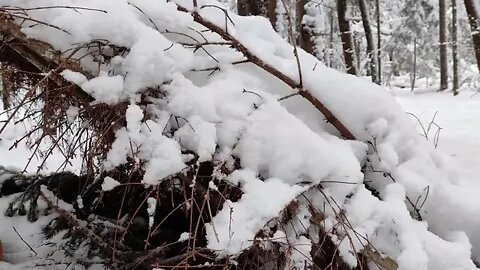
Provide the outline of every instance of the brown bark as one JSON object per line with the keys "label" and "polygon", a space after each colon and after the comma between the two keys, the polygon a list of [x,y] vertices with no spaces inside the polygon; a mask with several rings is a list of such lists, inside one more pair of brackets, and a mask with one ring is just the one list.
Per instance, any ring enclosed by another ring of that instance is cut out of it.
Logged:
{"label": "brown bark", "polygon": [[439,0],[439,13],[440,43],[440,81],[441,79],[440,86],[440,92],[448,88],[448,66],[447,59],[448,55],[447,48],[446,14],[446,0]]}
{"label": "brown bark", "polygon": [[277,0],[267,0],[267,4],[266,9],[267,16],[273,28],[277,31],[276,27],[277,19],[277,14],[276,10],[277,6]]}
{"label": "brown bark", "polygon": [[372,82],[379,84],[379,81],[377,76],[378,74],[376,53],[372,29],[371,30],[370,20],[368,12],[367,2],[364,0],[358,0],[359,5],[363,24],[365,35],[367,43],[367,52],[370,63],[369,62],[370,71],[372,78]]}
{"label": "brown bark", "polygon": [[346,70],[348,74],[356,75],[357,73],[355,62],[355,52],[352,37],[349,21],[346,18],[347,0],[337,0],[337,14],[343,49],[345,62]]}
{"label": "brown bark", "polygon": [[310,1],[306,0],[298,0],[296,4],[296,27],[298,35],[297,40],[297,44],[303,49],[309,53],[313,53],[314,51],[314,43],[312,38],[311,33],[303,22],[303,18],[305,14],[305,5]]}
{"label": "brown bark", "polygon": [[480,73],[480,14],[477,12],[474,1],[478,1],[476,0],[464,0],[464,2],[466,9],[472,33],[472,37],[477,63],[477,65]]}

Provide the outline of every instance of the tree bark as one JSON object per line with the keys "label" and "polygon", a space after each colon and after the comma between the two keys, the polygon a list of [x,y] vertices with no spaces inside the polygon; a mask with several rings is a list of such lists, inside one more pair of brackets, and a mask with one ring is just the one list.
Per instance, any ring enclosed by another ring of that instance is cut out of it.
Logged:
{"label": "tree bark", "polygon": [[480,73],[480,15],[476,9],[476,5],[474,1],[479,1],[477,0],[464,0],[464,2],[466,9],[471,29],[473,42],[477,64]]}
{"label": "tree bark", "polygon": [[352,37],[349,21],[346,18],[347,4],[347,0],[337,0],[337,14],[343,49],[346,68],[347,74],[357,75],[357,72],[355,64],[355,52]]}
{"label": "tree bark", "polygon": [[297,41],[297,45],[309,53],[313,54],[314,52],[314,41],[313,41],[311,32],[308,28],[303,22],[303,18],[305,14],[305,6],[308,2],[308,0],[298,0],[296,4],[296,19]]}
{"label": "tree bark", "polygon": [[381,84],[382,78],[382,73],[381,48],[381,25],[380,6],[380,0],[376,0],[376,13],[377,33],[377,54],[376,52],[377,60],[378,79],[378,83]]}
{"label": "tree bark", "polygon": [[440,92],[448,88],[448,65],[447,60],[448,54],[447,49],[447,34],[446,27],[447,29],[446,20],[446,0],[439,0],[439,13],[440,43]]}
{"label": "tree bark", "polygon": [[459,82],[458,63],[458,50],[457,29],[457,0],[452,0],[452,34],[451,32],[452,38],[452,47],[453,69],[453,93],[455,96],[458,95]]}
{"label": "tree bark", "polygon": [[416,82],[417,64],[417,38],[414,38],[414,44],[413,67],[412,66],[413,71],[411,73],[411,91],[413,91],[415,87]]}
{"label": "tree bark", "polygon": [[374,41],[372,29],[370,23],[370,19],[369,17],[367,4],[366,0],[358,0],[359,5],[363,24],[365,35],[367,43],[367,50],[369,61],[369,65],[370,71],[372,78],[372,82],[379,84],[378,75],[376,51]]}
{"label": "tree bark", "polygon": [[237,0],[237,13],[242,16],[247,16],[252,15],[259,16],[257,15],[266,16],[266,13],[265,4],[264,0]]}
{"label": "tree bark", "polygon": [[267,16],[273,28],[277,31],[278,31],[277,26],[276,28],[277,20],[277,14],[276,10],[277,6],[277,0],[267,0],[267,5],[266,10]]}
{"label": "tree bark", "polygon": [[247,0],[237,0],[237,13],[242,16],[245,16],[249,15],[248,12],[248,5]]}

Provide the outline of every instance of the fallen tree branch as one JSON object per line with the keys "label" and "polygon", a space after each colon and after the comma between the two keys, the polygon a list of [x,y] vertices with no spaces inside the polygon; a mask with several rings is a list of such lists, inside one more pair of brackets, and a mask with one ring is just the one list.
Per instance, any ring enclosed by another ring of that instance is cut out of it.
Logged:
{"label": "fallen tree branch", "polygon": [[237,39],[220,27],[204,18],[196,11],[191,12],[186,8],[177,4],[177,10],[191,14],[195,22],[196,22],[217,34],[225,40],[231,42],[231,46],[241,53],[251,62],[262,69],[276,77],[295,90],[298,89],[298,94],[307,100],[318,110],[325,116],[326,120],[336,128],[345,139],[354,140],[356,139],[354,135],[350,131],[322,102],[312,95],[310,91],[282,72],[273,66],[266,63],[259,57],[254,54]]}

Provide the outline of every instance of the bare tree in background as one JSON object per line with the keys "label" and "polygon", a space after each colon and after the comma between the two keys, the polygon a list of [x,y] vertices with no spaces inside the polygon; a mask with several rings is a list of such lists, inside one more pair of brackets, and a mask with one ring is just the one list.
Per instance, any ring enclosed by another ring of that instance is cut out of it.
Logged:
{"label": "bare tree in background", "polygon": [[477,64],[480,73],[480,14],[478,14],[478,10],[476,9],[476,5],[474,1],[479,1],[477,0],[464,0],[464,2],[466,9],[471,29],[473,42]]}
{"label": "bare tree in background", "polygon": [[277,18],[277,11],[276,13],[277,5],[277,0],[267,0],[266,7],[266,14],[273,28],[277,31],[279,30],[277,28],[276,30]]}
{"label": "bare tree in background", "polygon": [[306,9],[305,5],[310,1],[307,0],[297,0],[296,5],[296,20],[297,40],[297,44],[303,49],[309,53],[314,54],[314,42],[312,36],[312,32],[304,22],[303,19],[305,15]]}
{"label": "bare tree in background", "polygon": [[369,63],[371,78],[372,76],[372,82],[379,84],[378,75],[378,69],[376,51],[375,47],[373,34],[370,22],[368,8],[366,0],[358,0],[365,34],[367,43],[367,52],[370,63]]}
{"label": "bare tree in background", "polygon": [[458,46],[457,29],[458,25],[457,16],[457,0],[452,0],[452,28],[451,32],[452,38],[452,47],[453,69],[453,93],[454,95],[458,95],[459,82],[458,65]]}
{"label": "bare tree in background", "polygon": [[266,15],[265,2],[262,0],[238,0],[237,3],[237,10],[238,14],[242,16],[255,15],[260,15],[264,16]]}
{"label": "bare tree in background", "polygon": [[347,5],[347,0],[337,0],[337,15],[339,24],[340,34],[342,42],[343,49],[347,74],[348,73],[353,75],[357,75],[357,70],[355,64],[355,52],[352,38],[352,34],[349,22],[346,17]]}
{"label": "bare tree in background", "polygon": [[380,6],[380,0],[376,0],[375,5],[376,3],[376,14],[377,34],[377,54],[376,52],[377,60],[378,79],[378,83],[381,84],[382,78],[382,71],[381,52],[381,25]]}
{"label": "bare tree in background", "polygon": [[440,34],[439,32],[440,38],[439,40],[440,42],[440,92],[448,88],[448,64],[447,59],[448,55],[447,48],[447,35],[446,10],[446,0],[439,0],[439,24]]}

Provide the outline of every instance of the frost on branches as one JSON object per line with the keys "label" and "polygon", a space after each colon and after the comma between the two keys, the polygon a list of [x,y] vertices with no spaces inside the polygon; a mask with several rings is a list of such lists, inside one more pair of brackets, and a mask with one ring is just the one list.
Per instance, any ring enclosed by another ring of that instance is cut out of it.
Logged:
{"label": "frost on branches", "polygon": [[[44,138],[42,147],[63,147],[54,138],[62,138],[65,126],[74,123],[72,137],[81,146],[65,148],[82,156],[82,174],[96,176],[77,180],[97,190],[94,197],[86,191],[70,202],[74,208],[54,204],[51,192],[39,187],[40,196],[80,237],[82,243],[92,244],[108,265],[117,268],[138,266],[213,265],[295,269],[317,266],[321,269],[333,262],[344,269],[475,269],[471,258],[480,259],[480,236],[474,234],[480,220],[466,218],[480,211],[480,205],[462,199],[461,180],[443,157],[418,135],[414,124],[383,88],[358,78],[340,73],[326,67],[314,57],[300,50],[297,59],[291,46],[274,31],[267,19],[258,17],[239,17],[212,0],[144,1],[106,0],[102,1],[46,0],[40,2],[24,0],[0,0],[0,20],[22,27],[19,33],[0,25],[1,36],[18,40],[25,34],[24,42],[38,40],[50,45],[67,62],[53,58],[50,50],[40,46],[30,46],[42,57],[58,64],[53,70],[40,70],[41,78],[15,92],[22,97],[41,97],[40,111],[45,114],[51,106],[56,107],[39,125],[53,118],[59,130],[46,138],[41,136],[41,128],[28,135]],[[103,212],[88,206],[129,191],[125,186],[140,187],[142,191],[107,201],[121,210],[109,215],[108,204]],[[144,237],[136,249],[124,244],[143,233]],[[140,200],[137,208],[124,211],[120,203]],[[171,220],[169,212],[183,217],[184,226]],[[49,101],[47,93],[64,98],[62,102]],[[74,89],[66,95],[58,84]],[[53,91],[43,80],[57,84]],[[98,222],[105,231],[96,232]],[[0,143],[15,142],[21,136]],[[167,240],[166,234],[172,234],[175,239]],[[164,221],[174,222],[170,229]],[[12,43],[11,48],[22,51]]]}

